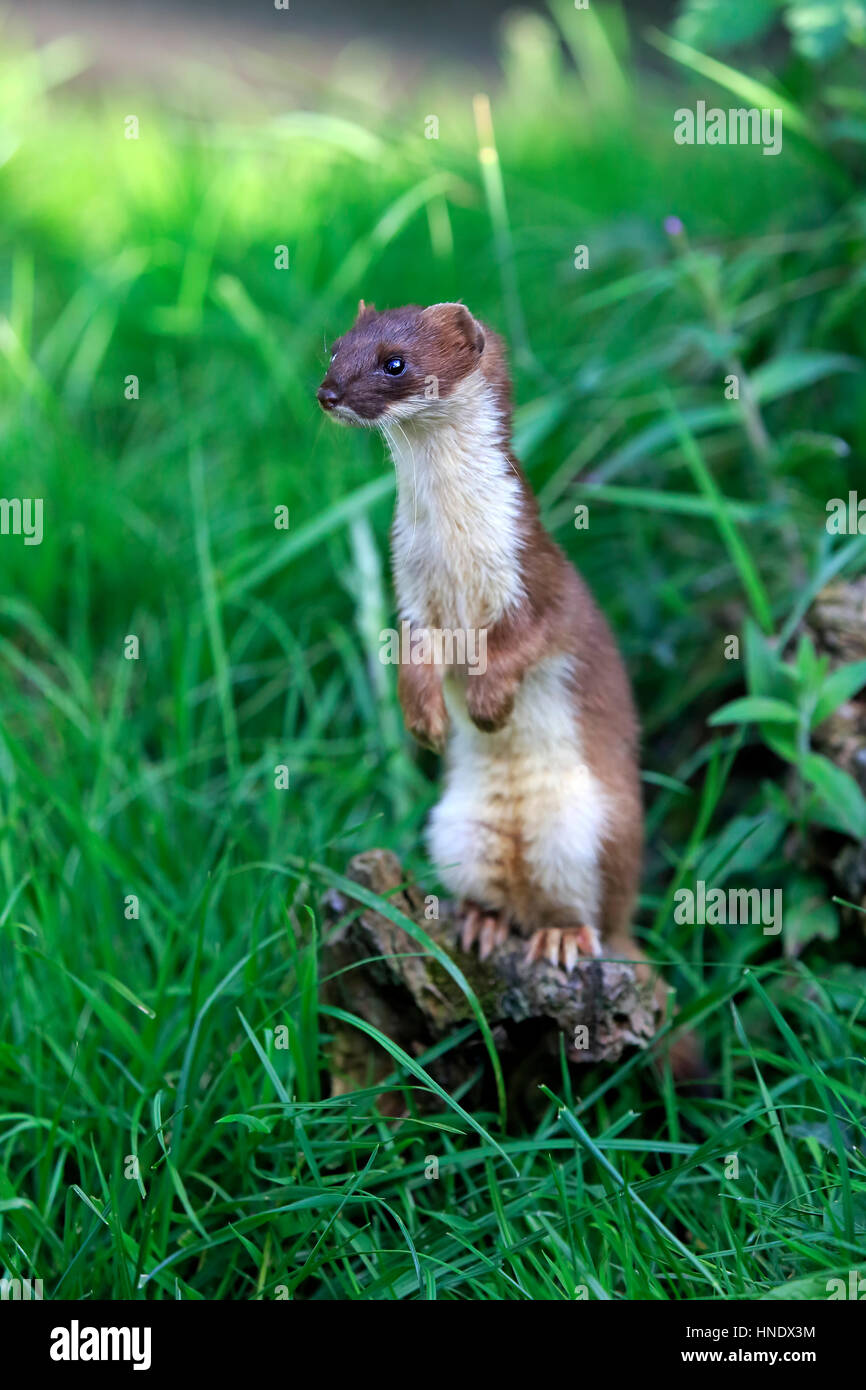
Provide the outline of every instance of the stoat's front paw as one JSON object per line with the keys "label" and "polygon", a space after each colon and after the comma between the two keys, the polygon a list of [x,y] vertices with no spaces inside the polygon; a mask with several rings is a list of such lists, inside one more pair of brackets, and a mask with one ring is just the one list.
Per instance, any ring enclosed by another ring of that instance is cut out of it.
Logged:
{"label": "stoat's front paw", "polygon": [[482,675],[470,675],[467,680],[466,695],[467,711],[472,722],[483,732],[491,733],[502,729],[507,722],[513,710],[515,700],[516,688],[512,683],[505,683],[487,674]]}
{"label": "stoat's front paw", "polygon": [[444,702],[441,698],[437,701],[432,700],[422,709],[418,713],[411,723],[407,722],[407,726],[412,736],[421,744],[441,754],[445,747],[449,724],[447,712]]}
{"label": "stoat's front paw", "polygon": [[445,748],[448,726],[447,714],[442,717],[426,711],[424,717],[407,725],[408,731],[419,743],[437,753],[441,754]]}
{"label": "stoat's front paw", "polygon": [[530,939],[525,958],[527,964],[545,958],[553,965],[563,968],[568,975],[581,958],[594,958],[601,955],[601,944],[596,930],[588,925],[575,928],[557,929],[548,928],[536,931]]}
{"label": "stoat's front paw", "polygon": [[418,671],[424,672],[425,668],[402,667],[398,680],[398,693],[407,729],[417,741],[439,753],[443,751],[447,736],[449,720],[440,682],[437,678],[422,674],[419,679]]}

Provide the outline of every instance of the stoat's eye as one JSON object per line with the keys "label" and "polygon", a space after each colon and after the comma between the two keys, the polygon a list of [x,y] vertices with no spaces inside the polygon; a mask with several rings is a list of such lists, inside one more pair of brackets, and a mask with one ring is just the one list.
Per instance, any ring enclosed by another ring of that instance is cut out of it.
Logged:
{"label": "stoat's eye", "polygon": [[332,364],[335,359],[337,354],[336,350],[333,350],[330,356],[330,361]]}
{"label": "stoat's eye", "polygon": [[402,357],[394,355],[384,361],[383,368],[386,373],[393,376],[399,376],[406,370],[406,361]]}

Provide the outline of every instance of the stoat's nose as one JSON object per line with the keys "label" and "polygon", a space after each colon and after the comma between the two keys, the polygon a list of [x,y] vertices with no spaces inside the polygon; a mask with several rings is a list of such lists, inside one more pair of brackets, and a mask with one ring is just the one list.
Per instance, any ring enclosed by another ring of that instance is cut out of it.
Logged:
{"label": "stoat's nose", "polygon": [[323,409],[330,411],[340,401],[342,393],[332,385],[324,383],[319,388],[317,392],[317,397]]}

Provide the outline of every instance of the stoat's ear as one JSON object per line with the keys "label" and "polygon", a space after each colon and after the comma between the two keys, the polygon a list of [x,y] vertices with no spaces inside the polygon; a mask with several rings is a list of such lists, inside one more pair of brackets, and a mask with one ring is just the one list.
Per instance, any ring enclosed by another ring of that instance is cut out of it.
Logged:
{"label": "stoat's ear", "polygon": [[424,315],[431,317],[457,335],[480,355],[485,345],[485,336],[483,328],[462,303],[456,302],[447,302],[430,306],[424,310]]}
{"label": "stoat's ear", "polygon": [[359,299],[358,309],[355,326],[360,325],[376,315],[377,312],[373,304],[367,305],[363,299]]}

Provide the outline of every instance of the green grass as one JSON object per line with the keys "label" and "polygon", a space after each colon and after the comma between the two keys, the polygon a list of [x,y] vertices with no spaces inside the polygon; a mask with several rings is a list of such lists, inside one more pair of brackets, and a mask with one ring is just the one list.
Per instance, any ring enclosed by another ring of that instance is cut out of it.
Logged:
{"label": "green grass", "polygon": [[[864,571],[866,539],[827,535],[825,502],[855,487],[866,441],[864,207],[855,189],[859,148],[828,133],[832,103],[796,65],[785,78],[793,119],[782,154],[674,146],[671,113],[697,96],[740,100],[672,63],[663,77],[637,78],[616,23],[560,6],[563,46],[545,20],[515,20],[505,34],[503,83],[491,91],[497,157],[479,165],[471,82],[460,73],[429,74],[421,91],[388,104],[388,80],[364,99],[289,70],[293,100],[279,116],[237,93],[202,110],[200,88],[178,98],[66,87],[79,59],[65,44],[38,58],[7,43],[0,65],[0,414],[4,434],[3,495],[45,498],[45,540],[38,548],[0,537],[0,1253],[7,1273],[43,1279],[46,1296],[89,1298],[547,1299],[826,1296],[826,1280],[862,1265],[866,1210],[863,1144],[864,940],[858,913],[832,904],[833,883],[803,869],[806,836],[856,834],[863,794],[810,749],[816,706],[835,697],[813,651],[786,646],[821,583]],[[637,931],[702,1032],[717,1088],[708,1098],[677,1091],[646,1056],[570,1075],[539,1095],[535,1119],[467,1111],[459,1093],[419,1109],[429,1059],[391,1057],[408,1113],[399,1125],[380,1117],[374,1089],[330,1097],[326,1052],[332,1018],[320,1005],[321,893],[353,851],[385,844],[435,890],[420,831],[436,793],[435,767],[404,735],[392,674],[376,660],[378,630],[393,617],[386,542],[394,479],[378,437],[323,428],[314,398],[331,338],[347,326],[359,295],[382,305],[461,298],[509,337],[515,355],[518,446],[552,529],[591,584],[620,638],[643,712],[649,845]],[[696,881],[785,889],[785,934],[675,923],[674,892]],[[718,725],[710,717],[741,695],[788,706],[732,706]],[[745,384],[738,402],[723,398],[729,371]],[[140,140],[122,138],[128,112],[139,114]],[[742,659],[725,659],[727,635],[741,636]],[[577,244],[589,245],[590,269],[573,269]],[[440,139],[424,140],[427,114],[439,115]],[[589,530],[572,525],[580,502],[590,504]],[[669,215],[683,219],[684,237],[663,232]]]}

